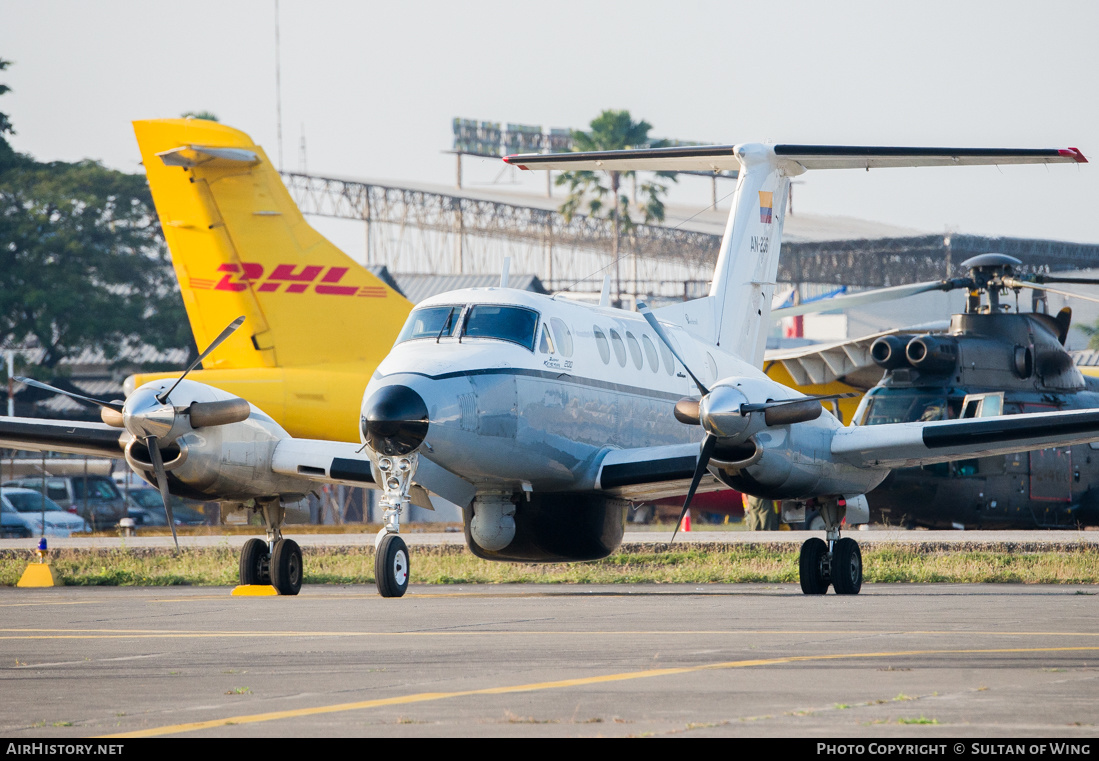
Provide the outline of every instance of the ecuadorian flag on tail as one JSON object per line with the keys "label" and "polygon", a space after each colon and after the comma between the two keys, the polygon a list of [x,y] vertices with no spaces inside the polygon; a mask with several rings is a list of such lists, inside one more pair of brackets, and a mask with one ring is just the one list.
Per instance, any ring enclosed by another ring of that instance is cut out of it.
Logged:
{"label": "ecuadorian flag on tail", "polygon": [[763,224],[771,224],[773,211],[773,193],[766,191],[759,191],[760,205],[760,222]]}

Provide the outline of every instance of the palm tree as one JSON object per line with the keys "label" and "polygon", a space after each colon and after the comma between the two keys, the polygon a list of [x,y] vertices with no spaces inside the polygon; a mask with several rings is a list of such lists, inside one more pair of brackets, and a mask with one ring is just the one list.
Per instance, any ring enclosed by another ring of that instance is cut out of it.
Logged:
{"label": "palm tree", "polygon": [[[613,233],[612,256],[615,268],[615,303],[620,306],[619,249],[620,236],[631,231],[635,224],[631,211],[634,206],[645,223],[664,220],[663,196],[667,193],[667,186],[658,179],[677,180],[672,172],[657,172],[653,179],[638,185],[635,172],[607,171],[608,186],[604,184],[602,173],[591,171],[562,172],[556,179],[555,184],[568,186],[569,195],[559,210],[568,222],[583,208],[589,216],[611,220]],[[618,150],[643,147],[660,147],[664,141],[651,141],[648,134],[652,126],[644,120],[634,122],[628,110],[605,110],[590,123],[590,131],[572,131],[572,148],[577,151],[595,151]],[[620,193],[622,180],[627,178],[634,181],[633,206],[628,196]],[[637,262],[635,251],[633,257],[633,292],[637,290]],[[637,203],[638,189],[642,192],[643,203]]]}

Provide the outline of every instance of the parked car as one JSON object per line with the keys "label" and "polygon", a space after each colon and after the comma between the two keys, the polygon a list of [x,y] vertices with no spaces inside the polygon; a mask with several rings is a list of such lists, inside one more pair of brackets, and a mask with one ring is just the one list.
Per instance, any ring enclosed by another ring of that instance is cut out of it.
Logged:
{"label": "parked car", "polygon": [[[159,490],[149,488],[132,490],[129,492],[130,506],[127,511],[128,515],[134,522],[135,526],[167,526],[167,520]],[[178,525],[203,525],[207,522],[205,515],[178,496],[170,496],[174,523]]]}
{"label": "parked car", "polygon": [[[75,532],[83,532],[88,529],[84,518],[64,510],[52,500],[43,497],[39,491],[21,488],[5,487],[0,490],[0,502],[5,518],[19,518],[27,531],[21,536],[41,536],[44,532],[45,536],[66,537],[70,536]],[[43,532],[43,520],[45,528]]]}
{"label": "parked car", "polygon": [[45,496],[65,510],[78,515],[89,523],[94,531],[113,527],[126,515],[127,503],[110,477],[98,475],[71,475],[67,476],[26,476],[5,482],[2,487],[16,487],[34,490],[41,494],[45,486]]}
{"label": "parked car", "polygon": [[31,529],[24,518],[10,504],[3,500],[0,500],[0,538],[27,538],[33,536]]}

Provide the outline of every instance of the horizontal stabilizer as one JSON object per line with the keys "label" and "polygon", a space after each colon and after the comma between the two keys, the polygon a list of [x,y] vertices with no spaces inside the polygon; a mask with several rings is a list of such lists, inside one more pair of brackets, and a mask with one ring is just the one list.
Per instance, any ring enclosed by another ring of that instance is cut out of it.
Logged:
{"label": "horizontal stabilizer", "polygon": [[[1057,163],[1087,163],[1087,158],[1076,148],[1054,149],[1016,149],[785,145],[759,146],[772,150],[776,159],[789,161],[805,169],[869,168]],[[541,154],[518,154],[505,157],[504,162],[524,170],[543,169],[563,171],[596,170],[619,171],[643,170],[650,171],[709,171],[740,170],[742,145],[712,145],[612,151]]]}
{"label": "horizontal stabilizer", "polygon": [[1069,446],[1099,440],[1099,410],[1039,413],[925,423],[906,423],[848,427],[837,432],[832,441],[831,452],[837,459],[859,467],[884,468],[911,467],[959,459],[963,456],[980,457],[993,456],[1057,446]]}
{"label": "horizontal stabilizer", "polygon": [[173,166],[191,168],[199,166],[214,167],[227,167],[235,165],[251,166],[260,163],[260,159],[254,151],[236,148],[201,146],[185,146],[157,153],[166,166]]}

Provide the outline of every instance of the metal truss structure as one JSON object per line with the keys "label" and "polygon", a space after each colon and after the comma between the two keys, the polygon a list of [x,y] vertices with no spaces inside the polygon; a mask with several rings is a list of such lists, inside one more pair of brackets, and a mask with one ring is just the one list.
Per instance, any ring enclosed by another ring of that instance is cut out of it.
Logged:
{"label": "metal truss structure", "polygon": [[[612,260],[613,230],[609,221],[576,215],[569,222],[557,211],[469,197],[296,173],[281,173],[291,195],[305,214],[360,221],[367,225],[367,264],[386,264],[392,271],[449,274],[497,271],[506,255],[512,258],[512,271],[536,273],[553,290],[599,291],[603,273],[619,274],[619,292],[670,298],[692,297],[704,292],[719,248],[720,235],[639,223],[621,238],[619,266]],[[959,274],[959,264],[969,256],[989,252],[1007,253],[1024,261],[1023,272],[1067,271],[1099,266],[1099,245],[1014,238],[994,238],[959,234],[870,239],[784,242],[779,273],[779,282],[847,285],[853,287],[882,287],[940,279]]]}

